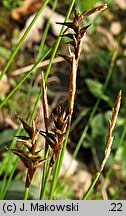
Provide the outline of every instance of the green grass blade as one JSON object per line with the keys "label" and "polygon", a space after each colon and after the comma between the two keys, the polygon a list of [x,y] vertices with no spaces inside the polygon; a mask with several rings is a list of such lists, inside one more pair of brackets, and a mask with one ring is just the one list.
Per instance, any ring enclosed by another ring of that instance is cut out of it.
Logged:
{"label": "green grass blade", "polygon": [[29,73],[28,71],[20,81],[12,90],[1,103],[0,105],[0,109],[8,100],[16,91],[21,85],[30,75],[36,68],[40,61],[42,61],[49,53],[51,49],[49,49],[45,55],[44,54],[44,58],[43,56],[39,61],[37,61],[34,65],[29,71]]}
{"label": "green grass blade", "polygon": [[85,109],[80,113],[72,124],[70,130],[71,131],[74,129],[81,120],[90,110],[90,108],[87,108]]}
{"label": "green grass blade", "polygon": [[47,186],[50,176],[52,170],[51,166],[49,169],[48,167],[48,172],[46,174],[44,181],[44,183],[41,189],[40,199],[42,200],[45,199],[45,195],[47,187]]}
{"label": "green grass blade", "polygon": [[[46,178],[46,173],[48,164],[48,160],[47,162],[46,160],[43,166],[42,179],[42,180],[40,192],[40,200],[42,197],[42,200],[45,195],[45,191],[48,180],[50,175],[49,173],[50,167],[48,170],[47,176]],[[41,52],[44,46],[44,44],[46,40],[47,35],[50,25],[50,21],[49,19],[45,28],[42,41],[40,45],[40,50],[38,54],[38,59],[41,55]],[[58,0],[55,0],[53,4],[52,11],[52,12],[50,16],[51,17],[56,8],[57,4],[58,4]],[[46,142],[45,145],[45,150],[44,157],[47,158],[48,156],[48,146]]]}
{"label": "green grass blade", "polygon": [[10,58],[5,67],[0,75],[0,80],[1,80],[4,74],[5,74],[13,60],[18,51],[22,44],[24,40],[28,34],[32,27],[35,23],[38,18],[45,7],[49,2],[51,0],[48,0],[44,1],[44,2],[42,6],[41,6],[39,10],[36,14],[32,21],[26,30],[24,34],[18,43]]}
{"label": "green grass blade", "polygon": [[[51,66],[53,62],[53,60],[57,51],[58,47],[60,43],[61,39],[60,35],[62,35],[64,30],[64,25],[61,29],[60,33],[54,48],[52,55],[50,59],[50,62],[47,69],[45,76],[45,82],[47,79],[48,75],[50,71]],[[67,21],[69,17],[72,10],[73,6],[75,2],[75,0],[72,0],[72,1],[68,10],[67,14],[65,18],[65,21]]]}
{"label": "green grass blade", "polygon": [[0,199],[3,200],[6,194],[8,188],[12,179],[14,173],[18,163],[18,157],[15,162],[10,175],[6,183],[4,190],[2,192]]}
{"label": "green grass blade", "polygon": [[85,194],[84,193],[83,200],[86,200],[89,196],[92,191],[100,176],[100,172],[96,172],[95,176],[90,186]]}

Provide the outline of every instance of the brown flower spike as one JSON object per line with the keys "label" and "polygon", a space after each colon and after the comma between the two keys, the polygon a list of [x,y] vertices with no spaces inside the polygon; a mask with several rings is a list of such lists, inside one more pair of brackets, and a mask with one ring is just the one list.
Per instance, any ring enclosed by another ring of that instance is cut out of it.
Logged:
{"label": "brown flower spike", "polygon": [[112,135],[117,119],[118,114],[120,107],[121,99],[122,91],[120,90],[119,92],[113,108],[112,111],[112,117],[109,123],[108,131],[106,139],[106,145],[104,159],[99,169],[99,172],[103,172],[102,171],[106,162],[109,157],[111,150],[111,148],[113,140],[113,135]]}
{"label": "brown flower spike", "polygon": [[[59,54],[70,64],[70,71],[69,92],[69,110],[67,114],[65,103],[62,103],[58,106],[56,114],[53,119],[55,125],[53,129],[50,131],[48,129],[48,122],[49,118],[48,111],[48,106],[45,87],[44,76],[42,73],[42,85],[43,93],[42,100],[43,104],[44,116],[46,132],[44,131],[40,131],[40,134],[45,137],[49,145],[52,149],[52,155],[50,163],[50,166],[53,166],[59,154],[62,147],[63,140],[64,140],[68,125],[70,126],[73,111],[75,94],[76,92],[76,77],[78,65],[79,57],[80,59],[81,48],[84,36],[87,29],[91,24],[88,25],[83,27],[82,23],[82,19],[85,17],[90,15],[95,12],[100,10],[104,10],[107,6],[106,4],[99,6],[85,13],[80,14],[79,12],[77,13],[75,9],[74,14],[73,21],[69,22],[59,23],[57,23],[65,26],[70,29],[74,30],[74,33],[70,33],[61,35],[61,37],[68,37],[70,40],[69,45],[70,43],[69,50],[69,56]],[[71,52],[70,45],[73,49]]]}
{"label": "brown flower spike", "polygon": [[39,132],[36,128],[37,121],[37,117],[36,119],[32,121],[32,127],[31,127],[23,120],[18,116],[17,116],[20,120],[24,128],[28,135],[29,136],[16,136],[18,141],[23,143],[28,149],[28,151],[16,149],[8,149],[10,150],[19,157],[24,164],[28,169],[26,181],[25,187],[28,188],[29,188],[31,182],[35,173],[37,167],[39,166],[47,160],[45,159],[40,159],[42,158],[38,155],[41,150],[37,151],[36,151],[38,136]]}
{"label": "brown flower spike", "polygon": [[69,56],[61,55],[65,60],[69,62],[70,66],[70,73],[69,92],[69,125],[70,125],[72,114],[73,113],[74,101],[76,90],[76,77],[78,65],[78,63],[80,56],[83,39],[87,29],[91,24],[88,25],[83,27],[83,23],[82,22],[83,18],[84,18],[98,11],[103,10],[107,8],[107,4],[103,4],[94,8],[87,12],[85,12],[81,14],[75,10],[74,13],[73,21],[61,23],[56,23],[59,24],[66,26],[74,31],[74,33],[70,33],[62,35],[60,36],[64,37],[65,36],[69,38],[70,40],[69,45],[73,48],[72,52],[69,46]]}
{"label": "brown flower spike", "polygon": [[65,137],[66,131],[68,124],[68,116],[66,110],[66,102],[63,102],[59,104],[52,113],[51,115],[53,120],[54,126],[51,131],[46,132],[41,130],[40,131],[39,133],[43,136],[44,136],[47,141],[47,142],[53,151],[52,150],[52,154],[50,162],[50,166],[52,167],[56,160],[59,154],[62,147],[62,144]]}

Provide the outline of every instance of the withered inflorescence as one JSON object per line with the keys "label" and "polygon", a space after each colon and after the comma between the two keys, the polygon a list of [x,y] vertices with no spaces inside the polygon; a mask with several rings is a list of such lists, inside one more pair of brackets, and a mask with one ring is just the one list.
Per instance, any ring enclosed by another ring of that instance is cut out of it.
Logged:
{"label": "withered inflorescence", "polygon": [[38,151],[36,151],[37,144],[39,131],[36,129],[37,119],[36,117],[36,119],[32,121],[32,127],[31,127],[24,121],[18,116],[24,128],[28,135],[29,136],[16,136],[18,141],[24,144],[28,151],[19,149],[8,149],[10,150],[19,157],[24,164],[28,169],[26,181],[26,183],[25,187],[28,188],[31,182],[37,167],[38,167],[43,163],[44,163],[46,159],[42,159],[39,155],[39,152],[43,149],[41,149]]}

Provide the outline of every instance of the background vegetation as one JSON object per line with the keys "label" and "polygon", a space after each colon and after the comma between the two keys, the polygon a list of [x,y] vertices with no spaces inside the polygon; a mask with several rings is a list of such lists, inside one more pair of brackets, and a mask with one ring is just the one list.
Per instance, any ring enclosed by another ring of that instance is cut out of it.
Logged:
{"label": "background vegetation", "polygon": [[[76,0],[75,7],[81,12],[88,10],[100,4],[107,3],[109,7],[105,11],[94,14],[84,20],[84,25],[92,23],[86,34],[82,49],[77,78],[77,90],[72,125],[67,147],[67,155],[65,155],[58,185],[56,188],[54,199],[80,199],[90,184],[91,180],[103,159],[104,153],[106,136],[112,108],[119,90],[122,89],[122,100],[120,112],[114,133],[114,139],[111,154],[102,175],[90,196],[89,199],[125,199],[126,189],[126,143],[125,139],[126,129],[126,69],[126,55],[125,10],[126,8],[125,1],[108,0],[104,1],[89,0]],[[60,26],[54,23],[65,19],[72,1],[50,1],[45,1],[47,4],[41,14],[38,14],[39,22],[35,21],[26,38],[17,46],[19,40],[27,28],[33,16],[40,8],[42,4],[41,0],[32,1],[20,0],[16,1],[6,0],[2,0],[0,4],[0,70],[7,73],[1,73],[0,90],[0,190],[0,195],[1,199],[22,199],[24,191],[24,182],[26,174],[26,169],[12,152],[6,152],[5,147],[20,147],[13,136],[21,134],[24,135],[24,131],[15,115],[16,111],[26,122],[31,122],[32,118],[37,114],[39,117],[39,122],[40,128],[44,128],[40,87],[41,85],[41,79],[40,72],[43,70],[47,75],[48,99],[50,107],[50,112],[55,107],[58,100],[62,96],[67,97],[69,77],[69,65],[56,55],[54,57],[56,45],[55,41],[61,40],[57,52],[62,54],[67,52],[67,48],[64,45],[67,39],[59,39]],[[41,168],[36,173],[30,189],[30,199],[38,199],[40,190],[41,178]],[[71,161],[73,157],[73,165],[71,165],[67,176],[66,169],[68,169],[67,161]],[[39,146],[43,145],[44,141],[40,136]],[[12,56],[12,62],[8,63]],[[17,52],[13,56],[14,50]],[[47,189],[47,197],[49,192]]]}

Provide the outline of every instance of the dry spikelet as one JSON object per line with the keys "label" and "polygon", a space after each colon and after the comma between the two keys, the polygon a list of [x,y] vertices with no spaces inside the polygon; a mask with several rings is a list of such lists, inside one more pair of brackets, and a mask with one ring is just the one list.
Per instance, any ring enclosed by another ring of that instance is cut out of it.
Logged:
{"label": "dry spikelet", "polygon": [[101,5],[96,7],[87,12],[85,12],[81,14],[75,10],[74,13],[73,21],[61,23],[56,23],[62,25],[63,25],[67,27],[67,29],[70,28],[75,31],[73,32],[75,33],[70,33],[60,36],[62,37],[64,36],[69,38],[70,40],[69,44],[72,46],[73,50],[72,52],[69,46],[69,56],[61,55],[70,65],[70,73],[69,92],[69,125],[70,125],[72,114],[73,113],[74,101],[76,90],[76,78],[78,66],[78,63],[80,56],[82,44],[84,37],[85,34],[87,29],[91,24],[87,25],[88,26],[83,26],[82,19],[90,15],[95,12],[103,10],[107,8],[107,4],[103,4]]}
{"label": "dry spikelet", "polygon": [[82,13],[82,17],[84,18],[91,15],[92,14],[98,11],[101,11],[106,9],[107,8],[107,4],[103,4],[101,5],[96,7],[86,12]]}
{"label": "dry spikelet", "polygon": [[38,155],[41,150],[37,151],[36,150],[38,138],[39,132],[36,127],[37,125],[38,118],[35,118],[32,122],[32,127],[28,124],[22,119],[17,115],[17,116],[21,122],[25,131],[27,132],[29,136],[17,136],[17,140],[25,145],[25,146],[28,150],[29,151],[17,149],[6,149],[9,150],[18,156],[20,159],[28,169],[27,172],[27,176],[25,186],[27,188],[29,187],[35,172],[36,172],[37,167],[39,166],[47,160],[48,159],[43,159]]}
{"label": "dry spikelet", "polygon": [[107,160],[110,154],[112,144],[113,140],[112,132],[113,132],[115,125],[115,124],[117,120],[117,116],[119,111],[121,100],[122,91],[120,90],[116,100],[114,106],[112,110],[112,118],[109,123],[109,125],[106,141],[106,145],[104,159],[100,167],[99,172],[101,172],[102,171]]}
{"label": "dry spikelet", "polygon": [[46,132],[48,132],[48,123],[49,115],[48,106],[48,102],[47,97],[45,84],[43,71],[42,73],[42,102],[44,115],[44,119]]}

